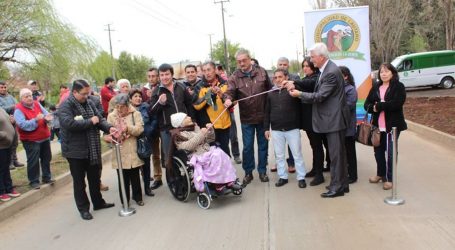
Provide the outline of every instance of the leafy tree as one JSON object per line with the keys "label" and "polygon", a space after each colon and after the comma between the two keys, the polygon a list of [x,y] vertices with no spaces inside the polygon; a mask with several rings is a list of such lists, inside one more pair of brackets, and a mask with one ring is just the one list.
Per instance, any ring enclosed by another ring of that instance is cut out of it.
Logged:
{"label": "leafy tree", "polygon": [[299,61],[297,60],[290,60],[289,67],[289,72],[292,73],[297,74],[299,73],[301,69],[301,65]]}
{"label": "leafy tree", "polygon": [[10,78],[10,73],[8,68],[1,62],[0,63],[0,80],[6,80]]}
{"label": "leafy tree", "polygon": [[[105,51],[101,51],[95,59],[87,68],[88,73],[92,80],[98,85],[103,85],[105,80],[108,76],[112,76],[112,59],[110,55],[110,54]],[[115,71],[118,72],[118,68],[116,67]],[[114,63],[116,63],[116,61],[114,58]]]}
{"label": "leafy tree", "polygon": [[[229,72],[231,73],[236,69],[236,65],[235,54],[240,48],[240,44],[238,43],[231,43],[228,39],[227,42],[228,54],[229,68]],[[213,49],[213,59],[215,62],[219,62],[226,69],[227,69],[224,58],[224,41],[222,40],[214,44]]]}
{"label": "leafy tree", "polygon": [[117,61],[118,69],[119,73],[118,74],[120,78],[125,78],[129,80],[133,84],[142,83],[146,82],[146,76],[145,72],[152,66],[154,65],[153,59],[148,58],[144,56],[138,56],[132,55],[126,51],[122,51],[119,56]]}

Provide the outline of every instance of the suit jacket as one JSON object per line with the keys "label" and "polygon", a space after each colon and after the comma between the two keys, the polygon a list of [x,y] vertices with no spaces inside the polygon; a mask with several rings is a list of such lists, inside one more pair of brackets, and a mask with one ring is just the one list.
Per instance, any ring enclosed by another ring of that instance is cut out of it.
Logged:
{"label": "suit jacket", "polygon": [[300,97],[304,103],[313,103],[312,110],[312,120],[313,130],[318,133],[328,133],[335,132],[346,129],[347,125],[348,113],[349,111],[346,106],[344,87],[344,81],[341,73],[336,64],[329,60],[325,68],[315,86],[315,89],[313,93],[302,92]]}

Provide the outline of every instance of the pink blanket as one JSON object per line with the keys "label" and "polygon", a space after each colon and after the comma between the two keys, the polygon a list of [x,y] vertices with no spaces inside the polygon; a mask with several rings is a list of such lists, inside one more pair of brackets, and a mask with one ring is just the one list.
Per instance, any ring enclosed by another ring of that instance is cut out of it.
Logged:
{"label": "pink blanket", "polygon": [[202,192],[204,191],[204,182],[208,182],[218,184],[223,184],[235,181],[236,179],[236,173],[235,169],[232,164],[229,156],[220,148],[212,146],[209,151],[204,153],[200,155],[193,155],[190,162],[194,167],[194,172],[193,179],[194,185],[197,191]]}

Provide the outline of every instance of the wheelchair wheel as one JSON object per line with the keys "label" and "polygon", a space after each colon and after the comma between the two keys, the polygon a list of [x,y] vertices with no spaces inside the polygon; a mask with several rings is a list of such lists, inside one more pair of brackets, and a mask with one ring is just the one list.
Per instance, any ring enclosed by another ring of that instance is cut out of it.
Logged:
{"label": "wheelchair wheel", "polygon": [[235,190],[233,189],[232,191],[234,195],[241,195],[243,190],[244,189],[239,189]]}
{"label": "wheelchair wheel", "polygon": [[186,165],[183,162],[183,161],[176,157],[173,158],[172,166],[166,169],[166,179],[169,188],[172,194],[177,200],[182,201],[187,201],[190,193],[191,187],[190,177],[189,176]]}
{"label": "wheelchair wheel", "polygon": [[208,194],[204,193],[199,193],[197,199],[198,206],[203,209],[208,209],[210,207],[211,201],[211,200]]}

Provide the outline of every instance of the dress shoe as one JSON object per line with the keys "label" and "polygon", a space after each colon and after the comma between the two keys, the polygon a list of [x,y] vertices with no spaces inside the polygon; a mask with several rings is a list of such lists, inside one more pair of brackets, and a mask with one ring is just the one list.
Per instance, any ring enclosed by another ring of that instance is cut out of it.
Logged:
{"label": "dress shoe", "polygon": [[284,179],[280,178],[279,179],[275,184],[276,187],[280,187],[288,183],[288,179]]}
{"label": "dress shoe", "polygon": [[384,182],[383,187],[384,190],[388,190],[392,189],[393,185],[392,182]]}
{"label": "dress shoe", "polygon": [[324,193],[321,194],[322,199],[323,198],[334,198],[340,196],[344,196],[344,192],[342,191],[337,192],[333,191],[329,191],[325,193]]}
{"label": "dress shoe", "polygon": [[99,207],[94,207],[94,210],[98,210],[110,208],[115,206],[115,204],[113,203],[105,203]]}
{"label": "dress shoe", "polygon": [[[349,193],[350,191],[350,190],[349,186],[348,186],[344,188],[343,191],[345,193]],[[328,190],[330,190],[330,187],[328,186],[324,187]]]}
{"label": "dress shoe", "polygon": [[298,187],[301,188],[306,188],[307,186],[306,182],[303,178],[302,180],[299,180],[298,183]]}
{"label": "dress shoe", "polygon": [[383,180],[383,177],[379,176],[373,176],[369,178],[369,182],[372,183],[377,183]]}
{"label": "dress shoe", "polygon": [[349,184],[353,184],[353,183],[357,182],[357,179],[353,179],[349,178],[348,181]]}
{"label": "dress shoe", "polygon": [[313,177],[317,174],[316,173],[313,168],[312,170],[305,174],[305,177]]}
{"label": "dress shoe", "polygon": [[34,190],[40,189],[40,184],[38,183],[33,183],[30,185],[32,189],[36,189]]}
{"label": "dress shoe", "polygon": [[291,173],[295,173],[296,169],[295,171],[295,166],[291,165],[289,165],[288,168],[288,172]]}
{"label": "dress shoe", "polygon": [[151,188],[145,188],[144,192],[145,190],[145,195],[152,197],[155,195],[152,190]]}
{"label": "dress shoe", "polygon": [[235,163],[237,164],[241,164],[242,162],[242,161],[239,156],[235,156],[234,159]]}
{"label": "dress shoe", "polygon": [[324,183],[325,180],[323,176],[317,176],[310,182],[310,186],[316,186],[321,184]]}
{"label": "dress shoe", "polygon": [[259,173],[259,177],[262,183],[263,182],[269,182],[269,179],[266,173]]}
{"label": "dress shoe", "polygon": [[139,206],[144,206],[145,204],[141,199],[140,201],[136,201],[136,204]]}
{"label": "dress shoe", "polygon": [[18,161],[14,161],[13,164],[16,168],[22,167],[25,166],[24,164]]}
{"label": "dress shoe", "polygon": [[253,175],[251,174],[246,174],[244,178],[243,179],[242,185],[245,187],[247,185],[253,180]]}
{"label": "dress shoe", "polygon": [[273,172],[277,172],[277,165],[275,164],[274,166],[270,168],[270,171]]}
{"label": "dress shoe", "polygon": [[109,187],[108,186],[101,183],[100,184],[100,191],[108,191],[109,189]]}
{"label": "dress shoe", "polygon": [[150,187],[152,190],[158,189],[159,187],[163,185],[163,184],[162,180],[157,180],[153,181],[153,182]]}
{"label": "dress shoe", "polygon": [[94,218],[93,217],[90,212],[86,211],[81,211],[80,214],[82,219],[86,220],[90,220]]}

